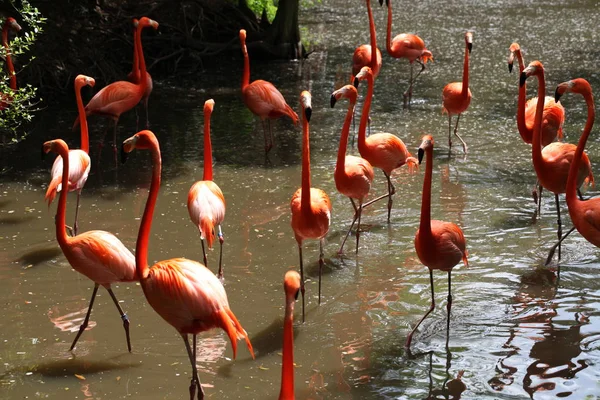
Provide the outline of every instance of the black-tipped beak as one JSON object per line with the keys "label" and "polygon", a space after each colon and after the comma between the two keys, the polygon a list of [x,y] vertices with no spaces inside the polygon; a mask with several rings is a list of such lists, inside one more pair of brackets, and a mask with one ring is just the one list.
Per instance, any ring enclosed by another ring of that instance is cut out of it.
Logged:
{"label": "black-tipped beak", "polygon": [[522,86],[524,85],[526,80],[527,80],[527,74],[524,72],[522,72],[520,76],[520,81],[519,79],[520,86]]}
{"label": "black-tipped beak", "polygon": [[313,108],[309,107],[305,109],[305,114],[307,123],[308,122],[310,122],[311,117],[312,113],[312,109]]}
{"label": "black-tipped beak", "polygon": [[295,300],[298,300],[299,295],[300,291],[299,289],[297,292],[296,290],[295,296]]}
{"label": "black-tipped beak", "polygon": [[122,145],[121,148],[121,162],[123,165],[126,161],[128,157],[128,153],[125,150],[124,145]]}
{"label": "black-tipped beak", "polygon": [[421,164],[424,156],[424,150],[421,148],[419,148],[418,151],[418,160],[419,164]]}
{"label": "black-tipped beak", "polygon": [[358,78],[355,77],[353,83],[353,85],[357,90],[359,86],[359,82],[360,82]]}
{"label": "black-tipped beak", "polygon": [[332,107],[333,109],[337,101],[336,97],[333,95],[331,95],[330,102],[331,109]]}
{"label": "black-tipped beak", "polygon": [[472,50],[472,43],[467,43],[467,46],[469,53],[470,54]]}
{"label": "black-tipped beak", "polygon": [[560,94],[557,86],[555,93],[555,102],[557,103],[559,102],[562,95],[561,92]]}
{"label": "black-tipped beak", "polygon": [[508,67],[509,73],[512,73],[513,67],[513,63],[508,63]]}

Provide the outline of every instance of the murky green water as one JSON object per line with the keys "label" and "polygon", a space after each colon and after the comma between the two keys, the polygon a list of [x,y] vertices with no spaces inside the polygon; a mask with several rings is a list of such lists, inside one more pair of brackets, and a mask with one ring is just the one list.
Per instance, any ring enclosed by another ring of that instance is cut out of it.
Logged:
{"label": "murky green water", "polygon": [[[595,89],[600,87],[597,21],[600,15],[596,1],[526,3],[511,1],[396,2],[393,33],[414,32],[422,36],[436,60],[417,82],[411,111],[402,111],[402,94],[407,84],[408,64],[384,56],[371,113],[373,130],[397,133],[415,153],[424,132],[435,136],[433,217],[458,223],[465,231],[471,266],[454,269],[449,344],[446,350],[446,274],[434,273],[437,307],[415,336],[412,356],[403,351],[406,335],[430,305],[429,273],[417,259],[412,242],[418,225],[423,169],[411,176],[403,168],[393,176],[397,189],[391,223],[387,224],[384,203],[367,210],[359,255],[340,258],[335,253],[352,217],[349,201],[336,192],[332,173],[345,106],[329,109],[330,92],[348,81],[351,55],[356,45],[368,42],[365,4],[335,0],[301,12],[305,34],[317,49],[306,62],[265,64],[251,62],[251,79],[269,79],[297,111],[300,90],[313,92],[311,135],[313,185],[327,191],[333,203],[333,220],[327,239],[322,305],[317,307],[318,242],[305,243],[308,305],[306,324],[295,324],[296,392],[299,399],[465,398],[472,399],[558,398],[587,399],[600,397],[600,276],[597,249],[577,234],[565,242],[560,270],[555,262],[543,269],[546,252],[556,238],[554,200],[546,192],[540,216],[536,217],[530,194],[535,179],[528,146],[522,143],[516,130],[517,74],[509,75],[505,64],[510,42],[519,41],[529,62],[539,58],[546,67],[549,93],[562,81],[585,76]],[[274,123],[275,145],[266,164],[260,123],[244,108],[239,91],[242,62],[223,71],[201,73],[185,91],[157,81],[150,101],[151,123],[163,151],[163,181],[151,237],[150,262],[178,256],[201,260],[200,236],[190,222],[185,204],[188,189],[202,174],[201,139],[203,101],[212,97],[217,102],[212,118],[215,178],[226,197],[224,266],[230,306],[249,333],[258,357],[253,362],[242,346],[236,361],[221,330],[201,335],[198,363],[208,399],[275,399],[279,393],[284,271],[297,265],[297,248],[290,225],[289,200],[300,183],[300,129],[284,119]],[[92,314],[92,323],[72,353],[67,350],[84,315],[94,285],[69,267],[54,238],[54,204],[49,211],[43,200],[52,160],[39,161],[41,142],[58,136],[77,146],[80,139],[68,130],[76,112],[70,93],[63,105],[41,112],[39,124],[24,144],[3,153],[0,162],[0,290],[3,308],[0,324],[0,398],[61,399],[187,398],[191,370],[180,336],[148,306],[138,284],[115,284],[114,290],[131,319],[133,354],[127,353],[121,323],[109,296],[102,288]],[[138,152],[115,171],[109,146],[98,159],[94,145],[104,132],[102,119],[91,118],[92,170],[81,200],[80,230],[103,229],[114,233],[133,251],[150,178],[148,153]],[[472,105],[461,119],[461,134],[470,147],[466,158],[459,147],[448,153],[446,116],[441,116],[441,90],[446,83],[460,79],[466,29],[475,32],[471,64]],[[583,100],[574,95],[564,97],[566,141],[576,143],[586,118]],[[121,118],[119,141],[136,133],[133,113]],[[599,141],[593,133],[587,147],[595,172],[600,164]],[[380,47],[384,49],[385,11],[374,3]],[[385,187],[382,173],[377,171],[373,195],[381,194]],[[75,195],[69,195],[68,222],[72,220]],[[209,254],[210,267],[215,268],[218,250]],[[465,389],[454,380],[461,371]],[[571,226],[563,203],[564,222]],[[585,196],[598,193],[594,187]]]}

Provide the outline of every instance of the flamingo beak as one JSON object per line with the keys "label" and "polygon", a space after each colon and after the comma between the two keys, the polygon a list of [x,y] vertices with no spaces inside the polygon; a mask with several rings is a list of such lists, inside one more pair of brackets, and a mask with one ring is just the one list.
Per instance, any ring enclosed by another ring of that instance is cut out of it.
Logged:
{"label": "flamingo beak", "polygon": [[509,61],[508,66],[509,73],[512,73],[513,68],[513,64],[514,63],[510,62]]}
{"label": "flamingo beak", "polygon": [[563,94],[559,92],[559,87],[557,87],[555,91],[555,102],[557,103],[559,102],[562,95]]}
{"label": "flamingo beak", "polygon": [[312,113],[312,109],[311,107],[307,107],[305,110],[305,115],[307,123],[308,122],[310,122],[311,117]]}
{"label": "flamingo beak", "polygon": [[424,154],[424,150],[423,148],[419,148],[418,151],[418,160],[419,164],[421,164],[425,153]]}
{"label": "flamingo beak", "polygon": [[520,86],[522,86],[524,85],[526,80],[527,80],[527,76],[528,77],[526,72],[524,71],[523,71],[520,76]]}
{"label": "flamingo beak", "polygon": [[353,85],[357,90],[359,86],[359,79],[356,77],[355,77],[353,83]]}
{"label": "flamingo beak", "polygon": [[469,54],[471,53],[472,49],[472,43],[467,43],[467,46]]}
{"label": "flamingo beak", "polygon": [[333,95],[331,95],[330,102],[331,108],[335,108],[334,107],[337,101],[336,97]]}
{"label": "flamingo beak", "polygon": [[301,290],[297,290],[295,294],[295,300],[298,300],[299,295],[300,291]]}

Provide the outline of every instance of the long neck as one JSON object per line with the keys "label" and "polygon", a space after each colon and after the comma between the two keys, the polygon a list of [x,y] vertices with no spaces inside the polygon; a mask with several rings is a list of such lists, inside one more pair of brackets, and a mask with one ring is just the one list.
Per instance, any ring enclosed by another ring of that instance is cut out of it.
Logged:
{"label": "long neck", "polygon": [[365,97],[362,113],[359,127],[358,140],[358,147],[360,152],[363,153],[366,146],[366,131],[369,115],[370,109],[373,93],[373,79],[372,75],[367,75],[367,80],[368,88],[366,98]]}
{"label": "long neck", "polygon": [[463,68],[462,86],[462,90],[461,94],[463,97],[467,97],[468,93],[469,85],[469,52],[467,44],[465,47],[465,52]]}
{"label": "long neck", "polygon": [[386,43],[386,47],[388,54],[392,54],[391,42],[391,38],[392,32],[391,34],[392,24],[392,0],[389,0],[387,4],[388,11],[387,20],[387,28]]}
{"label": "long neck", "polygon": [[532,156],[533,162],[536,167],[544,163],[542,155],[541,134],[541,127],[542,123],[545,93],[545,81],[544,72],[542,69],[541,73],[537,74],[538,80],[538,98],[535,115],[533,131],[532,146]]}
{"label": "long neck", "polygon": [[242,44],[242,49],[244,60],[244,66],[242,80],[242,90],[243,90],[249,85],[250,77],[250,73],[249,58],[248,54],[245,39]]}
{"label": "long neck", "polygon": [[303,130],[302,153],[302,179],[301,186],[302,190],[301,195],[301,208],[303,212],[310,210],[311,204],[310,203],[311,198],[310,193],[311,189],[310,166],[310,157],[309,134],[309,125],[306,119],[306,116],[303,116]]}
{"label": "long neck", "polygon": [[567,182],[566,193],[566,199],[568,204],[572,204],[580,201],[577,195],[578,172],[582,161],[583,152],[588,138],[591,132],[595,118],[595,109],[593,97],[591,91],[590,92],[582,93],[587,104],[587,118],[585,126],[581,136],[572,162],[570,168]]}
{"label": "long neck", "polygon": [[281,400],[294,400],[294,371],[293,338],[293,322],[294,300],[290,299],[286,301],[286,307],[284,323],[283,342],[283,349],[282,372],[281,386],[279,398]]}
{"label": "long neck", "polygon": [[8,40],[9,25],[5,24],[2,31],[2,43],[5,48],[5,56],[9,77],[9,85],[12,90],[17,90],[17,82],[13,64],[12,60]]}
{"label": "long neck", "polygon": [[370,39],[371,53],[370,68],[374,71],[376,70],[377,60],[376,32],[374,22],[372,11],[370,4],[370,0],[366,1],[369,23]]}
{"label": "long neck", "polygon": [[336,169],[336,174],[343,174],[345,170],[345,160],[346,152],[348,141],[349,131],[355,104],[354,102],[350,102],[346,116],[344,122],[342,129],[339,146],[337,158]]}
{"label": "long neck", "polygon": [[433,160],[433,150],[430,146],[426,151],[426,167],[423,185],[422,200],[420,222],[420,229],[419,231],[420,235],[431,235],[431,186],[432,182]]}
{"label": "long neck", "polygon": [[148,197],[141,223],[136,244],[136,251],[135,255],[136,261],[136,269],[142,285],[149,272],[148,261],[148,250],[149,236],[151,228],[153,215],[161,181],[161,156],[157,145],[151,149],[153,169],[152,170],[152,179]]}
{"label": "long neck", "polygon": [[85,110],[82,100],[81,93],[82,85],[77,84],[75,87],[75,91],[80,124],[81,146],[81,150],[82,150],[89,154],[89,141],[88,128]]}
{"label": "long neck", "polygon": [[204,169],[203,180],[208,180],[212,181],[213,177],[212,158],[212,150],[210,132],[210,113],[205,113],[204,120]]}
{"label": "long neck", "polygon": [[67,244],[68,240],[66,232],[66,207],[69,182],[69,160],[68,149],[63,145],[59,145],[58,153],[60,157],[62,157],[63,166],[62,181],[62,191],[61,189],[57,209],[57,213],[55,219],[56,237],[59,244],[63,249],[68,248]]}
{"label": "long neck", "polygon": [[137,33],[135,38],[136,42],[136,46],[139,60],[140,69],[139,80],[138,84],[140,95],[144,93],[147,87],[146,72],[147,74],[145,60],[143,52],[141,40],[142,34],[142,30],[144,26],[139,22],[137,29]]}
{"label": "long neck", "polygon": [[[525,118],[526,88],[526,83],[524,83],[519,89],[517,111],[517,125],[519,133],[524,141],[531,144],[532,140],[533,133],[532,129],[528,129],[526,125]],[[519,49],[516,53],[519,65],[519,76],[523,71],[525,67],[522,55]]]}
{"label": "long neck", "polygon": [[140,79],[138,50],[137,49],[137,27],[133,32],[134,41],[133,52],[133,62],[132,71],[133,81],[136,82]]}

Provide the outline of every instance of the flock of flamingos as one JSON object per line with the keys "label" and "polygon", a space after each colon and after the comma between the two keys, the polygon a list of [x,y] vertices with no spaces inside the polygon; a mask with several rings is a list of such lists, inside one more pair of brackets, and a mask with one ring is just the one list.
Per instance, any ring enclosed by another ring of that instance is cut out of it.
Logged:
{"label": "flock of flamingos", "polygon": [[[122,143],[122,162],[133,150],[148,150],[152,156],[152,180],[136,243],[135,257],[112,233],[98,230],[78,233],[77,218],[80,194],[90,171],[89,142],[86,116],[94,114],[108,117],[114,121],[116,144],[116,128],[120,115],[143,102],[146,108],[152,88],[152,79],[146,70],[141,38],[144,28],[158,29],[158,23],[146,17],[134,21],[134,45],[133,68],[126,81],[115,82],[103,88],[84,107],[80,91],[83,86],[94,86],[94,79],[83,75],[77,76],[74,84],[79,116],[75,124],[80,126],[82,149],[70,149],[62,139],[56,139],[43,143],[43,153],[55,152],[58,156],[52,167],[52,178],[45,195],[49,205],[59,193],[56,221],[56,238],[66,258],[73,268],[93,281],[95,285],[86,316],[71,346],[72,351],[87,326],[99,285],[106,287],[120,314],[130,352],[129,320],[111,289],[111,283],[139,281],[147,300],[157,313],[177,330],[183,339],[193,370],[189,390],[190,398],[205,398],[196,367],[197,333],[216,327],[226,330],[236,356],[238,339],[244,339],[249,351],[254,356],[248,335],[230,308],[223,284],[222,247],[224,240],[220,225],[224,218],[225,202],[222,191],[212,179],[212,152],[210,136],[210,118],[215,102],[207,99],[204,106],[204,179],[194,183],[189,191],[187,204],[191,221],[199,228],[205,264],[182,258],[168,259],[149,266],[147,256],[152,219],[161,181],[161,154],[158,140],[150,130],[142,130]],[[338,191],[349,198],[355,211],[353,221],[340,247],[340,254],[355,224],[356,253],[359,249],[361,211],[379,200],[388,199],[388,222],[395,190],[390,177],[393,170],[405,165],[412,170],[425,159],[426,166],[423,187],[420,225],[414,240],[416,252],[422,263],[429,268],[432,293],[431,306],[407,337],[406,348],[410,348],[413,334],[435,306],[433,291],[433,269],[448,272],[448,316],[452,305],[450,286],[452,268],[461,261],[468,266],[466,243],[462,230],[454,223],[431,219],[431,191],[434,137],[424,135],[416,159],[397,136],[387,133],[366,134],[374,83],[381,66],[381,54],[376,47],[375,29],[369,0],[367,0],[371,43],[357,47],[352,60],[353,83],[334,91],[331,96],[331,107],[342,99],[347,99],[348,107],[342,130],[334,177]],[[600,199],[582,199],[577,189],[585,182],[594,183],[590,162],[583,150],[594,123],[594,105],[591,87],[585,79],[576,79],[559,84],[553,98],[545,96],[544,66],[538,61],[531,62],[526,68],[518,43],[510,46],[509,71],[512,71],[514,58],[518,59],[520,76],[517,119],[518,130],[523,140],[532,145],[532,158],[538,181],[533,191],[534,199],[540,198],[542,187],[555,194],[558,218],[558,241],[549,254],[550,259],[562,240],[575,228],[595,246],[600,246]],[[302,130],[302,185],[293,195],[291,201],[291,223],[299,249],[300,273],[288,270],[284,279],[286,302],[280,399],[294,399],[293,346],[293,316],[295,299],[302,293],[302,317],[304,322],[304,279],[302,245],[305,239],[320,239],[319,275],[323,265],[323,240],[328,231],[331,217],[331,202],[325,192],[311,186],[309,140],[309,124],[312,112],[310,92],[304,91],[300,94]],[[244,60],[242,99],[249,109],[262,120],[266,153],[273,144],[270,120],[285,115],[297,123],[300,118],[271,83],[260,79],[251,82],[245,30],[240,30],[239,34]],[[409,86],[404,95],[404,107],[410,107],[414,83],[432,56],[419,36],[403,33],[391,39],[391,0],[386,0],[388,12],[386,49],[393,58],[407,58],[411,66]],[[464,67],[462,81],[450,83],[442,90],[443,107],[449,118],[448,139],[451,147],[453,133],[459,139],[466,154],[468,146],[458,133],[459,116],[469,107],[471,95],[468,85],[470,52],[474,35],[468,31],[465,35]],[[566,92],[581,93],[588,106],[587,122],[577,146],[554,140],[561,139],[564,110],[558,99]],[[349,133],[358,96],[357,87],[360,81],[366,81],[368,87],[361,116],[358,137],[359,156],[346,155]],[[374,177],[374,167],[382,170],[387,180],[388,192],[366,202]],[[16,80],[8,45],[8,29],[21,29],[14,19],[7,18],[3,30],[11,87],[16,90]],[[574,228],[562,236],[558,195],[564,193]],[[216,275],[208,269],[204,240],[210,249],[217,237],[220,243],[219,267]],[[77,192],[74,226],[69,228],[65,223],[67,192]],[[538,79],[538,97],[525,101],[525,83],[530,76]],[[413,77],[414,62],[422,69]],[[458,116],[452,132],[451,115]],[[319,300],[322,280],[319,276]]]}

